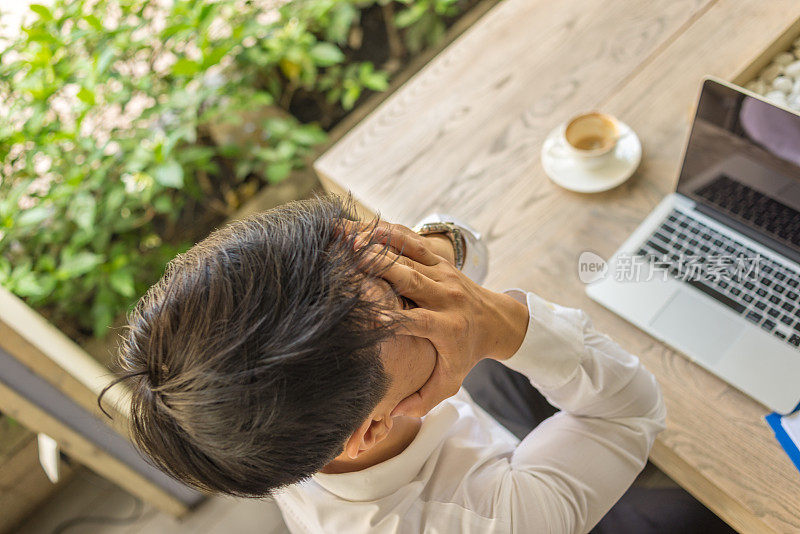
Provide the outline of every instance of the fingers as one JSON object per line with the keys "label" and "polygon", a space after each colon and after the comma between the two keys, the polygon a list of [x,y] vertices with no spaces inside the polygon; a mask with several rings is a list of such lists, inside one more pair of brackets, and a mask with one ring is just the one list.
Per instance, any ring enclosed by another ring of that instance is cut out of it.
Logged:
{"label": "fingers", "polygon": [[446,260],[437,254],[429,247],[421,236],[406,226],[390,223],[380,220],[374,220],[370,222],[342,220],[343,230],[348,234],[353,233],[357,234],[355,244],[357,248],[371,241],[387,244],[395,251],[424,265],[432,266]]}
{"label": "fingers", "polygon": [[346,220],[344,228],[350,228],[357,232],[356,247],[363,246],[371,241],[387,244],[395,251],[424,265],[431,266],[440,263],[443,259],[429,248],[424,239],[412,230],[402,225],[388,223],[384,221],[365,223],[352,223]]}
{"label": "fingers", "polygon": [[437,357],[437,362],[432,374],[428,380],[417,392],[413,393],[401,401],[390,414],[393,416],[404,416],[421,417],[425,415],[441,402],[457,393],[458,389],[458,385],[452,383],[442,366],[442,362],[441,358]]}
{"label": "fingers", "polygon": [[353,238],[354,249],[359,249],[372,243],[385,243],[388,223],[380,220],[364,221],[355,221],[340,219],[334,229],[337,234],[345,238]]}
{"label": "fingers", "polygon": [[386,245],[373,244],[367,249],[364,257],[365,263],[362,267],[372,266],[377,274],[383,274],[383,271],[390,268],[394,265],[401,265],[420,272],[425,272],[427,266],[422,265],[407,257],[400,255],[390,247],[386,249]]}
{"label": "fingers", "polygon": [[412,230],[404,226],[395,224],[389,224],[387,228],[381,228],[380,231],[385,233],[385,236],[388,240],[388,244],[405,256],[414,260],[424,265],[431,266],[440,263],[443,259],[432,251],[421,237]]}
{"label": "fingers", "polygon": [[368,268],[374,269],[377,274],[391,284],[398,293],[413,300],[422,306],[430,302],[440,291],[433,279],[426,275],[433,273],[428,272],[429,267],[418,263],[406,257],[397,255],[390,251],[384,253],[369,252],[367,256]]}

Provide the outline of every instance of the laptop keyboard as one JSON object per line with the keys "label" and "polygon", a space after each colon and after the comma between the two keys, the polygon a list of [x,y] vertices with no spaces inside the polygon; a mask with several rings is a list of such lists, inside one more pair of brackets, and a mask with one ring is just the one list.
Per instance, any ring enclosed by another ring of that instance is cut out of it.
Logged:
{"label": "laptop keyboard", "polygon": [[750,247],[711,228],[679,210],[673,209],[661,225],[648,239],[637,253],[659,268],[663,272],[695,287],[733,310],[766,331],[796,348],[800,345],[800,273],[761,255]]}
{"label": "laptop keyboard", "polygon": [[795,245],[800,245],[800,213],[794,209],[739,182],[734,180],[723,174],[695,193],[729,214],[759,228],[778,240]]}

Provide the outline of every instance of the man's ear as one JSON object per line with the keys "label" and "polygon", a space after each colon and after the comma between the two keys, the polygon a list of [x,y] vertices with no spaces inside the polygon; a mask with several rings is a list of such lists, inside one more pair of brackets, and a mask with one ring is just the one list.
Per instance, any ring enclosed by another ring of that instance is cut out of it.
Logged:
{"label": "man's ear", "polygon": [[382,440],[385,439],[392,427],[392,418],[386,415],[379,416],[370,416],[351,436],[346,443],[344,451],[346,456],[351,459],[355,459],[361,454],[369,450]]}

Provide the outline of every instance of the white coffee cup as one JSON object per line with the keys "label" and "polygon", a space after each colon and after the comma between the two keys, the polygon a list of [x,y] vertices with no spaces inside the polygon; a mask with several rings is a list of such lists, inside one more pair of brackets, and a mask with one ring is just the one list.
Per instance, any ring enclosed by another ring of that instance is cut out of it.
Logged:
{"label": "white coffee cup", "polygon": [[592,167],[601,165],[621,140],[632,131],[622,131],[622,127],[616,118],[608,114],[597,112],[589,112],[577,116],[568,121],[562,126],[557,141],[551,145],[549,151],[551,155],[560,158],[569,158],[583,166]]}

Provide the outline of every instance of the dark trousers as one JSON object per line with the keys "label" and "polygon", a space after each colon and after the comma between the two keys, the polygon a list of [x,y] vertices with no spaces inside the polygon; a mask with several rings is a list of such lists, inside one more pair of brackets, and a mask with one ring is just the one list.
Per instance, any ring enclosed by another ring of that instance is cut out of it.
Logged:
{"label": "dark trousers", "polygon": [[[595,534],[672,534],[728,534],[736,532],[681,488],[652,488],[632,486],[591,532]],[[493,360],[484,360],[475,367],[463,383],[475,402],[479,405],[510,431],[521,439],[541,422],[558,411],[532,386],[526,377]]]}

